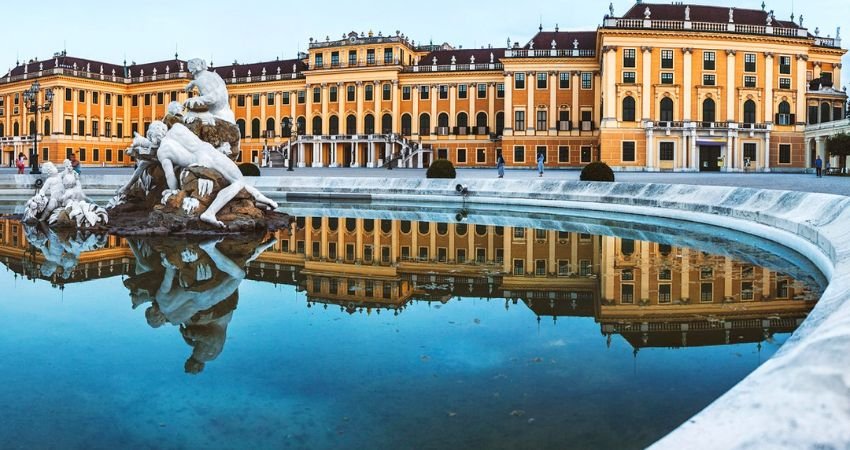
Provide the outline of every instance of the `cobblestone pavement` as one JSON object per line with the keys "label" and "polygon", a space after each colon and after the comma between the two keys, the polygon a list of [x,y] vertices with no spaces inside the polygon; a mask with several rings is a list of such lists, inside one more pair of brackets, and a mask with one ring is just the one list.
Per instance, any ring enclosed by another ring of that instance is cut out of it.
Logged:
{"label": "cobblestone pavement", "polygon": [[[616,181],[646,183],[662,183],[751,187],[784,190],[795,190],[828,193],[850,196],[850,176],[826,176],[819,178],[812,174],[752,173],[669,173],[617,172]],[[290,172],[283,168],[263,168],[261,174],[275,176],[338,177],[381,177],[392,178],[425,177],[425,169],[396,169],[392,170],[360,168],[297,168]],[[496,178],[496,169],[458,169],[458,178]],[[576,170],[548,170],[543,174],[546,179],[578,180],[580,172]],[[507,169],[505,179],[538,179],[537,170]],[[85,167],[82,173],[113,174],[131,173],[132,168],[107,168]],[[15,174],[15,168],[2,167],[0,171],[0,177]]]}

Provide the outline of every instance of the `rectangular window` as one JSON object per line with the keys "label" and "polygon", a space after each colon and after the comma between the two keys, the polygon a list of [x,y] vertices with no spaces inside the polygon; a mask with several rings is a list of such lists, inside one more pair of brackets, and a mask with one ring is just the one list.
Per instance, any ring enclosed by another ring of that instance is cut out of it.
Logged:
{"label": "rectangular window", "polygon": [[437,258],[438,262],[447,262],[448,256],[448,252],[446,247],[438,247],[437,250]]}
{"label": "rectangular window", "polygon": [[437,159],[441,159],[444,160],[448,159],[448,149],[444,148],[441,148],[437,149]]}
{"label": "rectangular window", "polygon": [[78,135],[83,136],[85,135],[85,131],[86,125],[85,120],[78,120],[78,124],[77,133]]}
{"label": "rectangular window", "polygon": [[122,122],[118,122],[116,125],[116,132],[115,136],[121,138],[125,137],[124,136],[123,129],[123,124]]}
{"label": "rectangular window", "polygon": [[791,56],[780,56],[779,61],[779,74],[791,74]]}
{"label": "rectangular window", "polygon": [[779,144],[779,164],[791,164],[791,144]]}
{"label": "rectangular window", "polygon": [[516,275],[525,275],[524,264],[524,260],[520,259],[514,259],[513,262],[513,274]]}
{"label": "rectangular window", "polygon": [[439,99],[448,99],[448,92],[449,90],[447,85],[440,85],[439,88]]}
{"label": "rectangular window", "polygon": [[590,163],[592,159],[592,147],[590,146],[581,146],[580,151],[580,162],[583,163]]}
{"label": "rectangular window", "polygon": [[621,304],[634,304],[634,284],[621,284]]}
{"label": "rectangular window", "polygon": [[117,161],[120,162],[124,162],[124,150],[120,149],[118,149],[117,154]]}
{"label": "rectangular window", "polygon": [[661,69],[674,69],[673,50],[669,49],[665,49],[661,51]]}
{"label": "rectangular window", "polygon": [[475,262],[481,264],[482,264],[486,262],[486,249],[481,247],[476,247],[475,252]]}
{"label": "rectangular window", "polygon": [[744,86],[748,88],[755,88],[757,83],[756,76],[752,76],[748,75],[744,77]]}
{"label": "rectangular window", "polygon": [[400,257],[402,261],[409,261],[411,258],[411,250],[410,246],[402,246],[401,248]]}
{"label": "rectangular window", "polygon": [[267,93],[266,98],[267,96],[267,105],[271,106],[275,105],[275,94],[273,93]]}
{"label": "rectangular window", "polygon": [[668,304],[672,302],[672,284],[658,284],[658,302],[661,304]]}
{"label": "rectangular window", "polygon": [[741,301],[750,301],[754,299],[753,291],[753,282],[741,282]]}
{"label": "rectangular window", "polygon": [[715,70],[715,52],[711,51],[707,51],[703,53],[704,61],[703,70],[708,70],[712,71]]}
{"label": "rectangular window", "polygon": [[306,91],[304,90],[301,90],[297,91],[297,102],[298,104],[302,104],[306,103]]}
{"label": "rectangular window", "polygon": [[290,103],[290,93],[288,92],[283,92],[282,95],[282,104],[285,105],[289,105]]}
{"label": "rectangular window", "polygon": [[70,159],[70,158],[73,153],[73,149],[71,148],[66,148],[65,160],[66,159]]}
{"label": "rectangular window", "polygon": [[72,135],[72,119],[66,118],[64,122],[64,134],[67,135]]}
{"label": "rectangular window", "polygon": [[582,276],[588,276],[593,275],[593,271],[592,270],[593,268],[591,260],[580,260],[579,275]]}
{"label": "rectangular window", "polygon": [[456,262],[461,264],[466,263],[466,249],[456,249]]}
{"label": "rectangular window", "polygon": [[245,107],[246,105],[246,96],[241,94],[239,95],[237,95],[237,107]]}
{"label": "rectangular window", "polygon": [[515,84],[515,89],[525,89],[525,73],[520,72],[516,72],[514,76]]}
{"label": "rectangular window", "polygon": [[547,272],[546,267],[546,260],[542,259],[537,259],[539,260],[535,260],[535,276],[546,276]]}
{"label": "rectangular window", "polygon": [[381,249],[381,262],[385,264],[386,264],[390,263],[391,259],[391,248],[388,246],[382,246]]}
{"label": "rectangular window", "polygon": [[95,148],[94,150],[93,148],[93,161],[96,162],[100,160],[100,156],[99,149]]}
{"label": "rectangular window", "polygon": [[622,162],[636,162],[636,143],[633,141],[622,141]]}
{"label": "rectangular window", "polygon": [[547,120],[548,122],[548,115],[546,110],[537,110],[537,117],[536,130],[540,131],[548,129]]}
{"label": "rectangular window", "polygon": [[621,280],[624,281],[633,281],[634,279],[634,273],[632,269],[623,269],[621,272]]}
{"label": "rectangular window", "polygon": [[373,49],[368,49],[367,52],[367,64],[370,65],[374,65],[375,63],[375,50]]}
{"label": "rectangular window", "polygon": [[569,146],[558,146],[558,162],[561,163],[567,163],[570,161]]}
{"label": "rectangular window", "polygon": [[713,74],[704,74],[703,77],[703,85],[708,86],[714,86],[716,83],[716,76]]}
{"label": "rectangular window", "polygon": [[177,101],[177,91],[171,91],[169,95],[171,103]]}
{"label": "rectangular window", "polygon": [[139,125],[137,122],[133,122],[134,123],[131,123],[131,130],[130,136],[133,137],[135,136],[135,132],[136,134],[139,130]]}
{"label": "rectangular window", "polygon": [[661,73],[661,83],[664,84],[672,85],[674,82],[674,74],[671,72],[665,72]]}
{"label": "rectangular window", "polygon": [[593,85],[592,76],[594,75],[590,72],[582,72],[581,75],[581,89],[585,90],[592,89]]}
{"label": "rectangular window", "polygon": [[636,49],[623,49],[623,67],[628,68],[636,68]]}
{"label": "rectangular window", "polygon": [[658,279],[667,281],[672,280],[672,270],[668,268],[661,268],[658,273]]}
{"label": "rectangular window", "polygon": [[348,56],[348,65],[353,67],[357,65],[357,52],[355,51],[349,51]]}
{"label": "rectangular window", "polygon": [[86,101],[86,91],[82,90],[79,90],[78,93],[78,102],[83,103]]}
{"label": "rectangular window", "polygon": [[346,100],[349,102],[354,102],[356,99],[356,90],[355,86],[351,85],[350,85],[346,87]]}
{"label": "rectangular window", "polygon": [[149,94],[144,94],[144,105],[146,106],[150,106],[152,101],[151,94],[147,93]]}
{"label": "rectangular window", "polygon": [[757,160],[757,147],[756,143],[743,143],[743,155],[745,162],[745,166],[747,161],[752,162]]}
{"label": "rectangular window", "polygon": [[335,86],[331,86],[329,89],[329,102],[337,102],[338,100],[338,88]]}
{"label": "rectangular window", "polygon": [[426,85],[422,85],[419,90],[420,92],[420,99],[423,100],[428,100],[430,97],[430,87]]}
{"label": "rectangular window", "polygon": [[525,162],[525,147],[523,146],[514,146],[514,162],[516,162],[520,163]]}
{"label": "rectangular window", "polygon": [[112,95],[110,93],[106,93],[105,96],[105,105],[110,106],[111,104]]}
{"label": "rectangular window", "polygon": [[709,303],[713,301],[713,283],[700,283],[700,302]]}
{"label": "rectangular window", "polygon": [[392,88],[391,84],[387,83],[384,83],[382,87],[382,100],[385,101],[390,101],[391,99],[392,92]]}
{"label": "rectangular window", "polygon": [[65,101],[72,101],[72,89],[66,88],[65,91]]}
{"label": "rectangular window", "polygon": [[403,86],[402,89],[402,100],[408,101],[411,100],[411,93],[412,91],[410,86]]}
{"label": "rectangular window", "polygon": [[133,107],[137,107],[139,104],[139,96],[137,95],[133,95],[131,99],[131,103]]}
{"label": "rectangular window", "polygon": [[94,119],[91,123],[91,135],[95,137],[99,136],[99,122],[95,120]]}
{"label": "rectangular window", "polygon": [[80,161],[86,161],[87,159],[87,153],[85,148],[79,148],[78,152],[78,156]]}
{"label": "rectangular window", "polygon": [[752,72],[756,72],[756,54],[750,53],[744,54],[744,71],[752,73]]}
{"label": "rectangular window", "polygon": [[123,95],[117,95],[117,105],[118,107],[122,107],[123,105]]}
{"label": "rectangular window", "polygon": [[476,162],[481,164],[486,163],[487,160],[486,155],[486,149],[484,148],[477,148],[476,151]]}
{"label": "rectangular window", "polygon": [[776,294],[777,298],[789,298],[789,284],[788,280],[777,280],[776,285]]}
{"label": "rectangular window", "polygon": [[457,151],[457,162],[465,164],[467,161],[467,150],[464,148],[458,148]]}
{"label": "rectangular window", "polygon": [[164,104],[164,94],[163,92],[159,92],[158,94],[157,92],[157,104],[161,105]]}
{"label": "rectangular window", "polygon": [[635,72],[631,71],[627,72],[623,72],[623,83],[626,84],[632,84],[636,83],[636,77]]}
{"label": "rectangular window", "polygon": [[419,247],[419,252],[418,257],[420,261],[427,261],[429,258],[429,247],[428,247],[423,246]]}
{"label": "rectangular window", "polygon": [[487,85],[484,83],[481,83],[477,84],[477,98],[479,99],[483,99],[487,97]]}
{"label": "rectangular window", "polygon": [[384,51],[384,63],[387,64],[392,64],[393,62],[393,52],[392,48],[385,48]]}
{"label": "rectangular window", "polygon": [[314,88],[313,91],[313,96],[312,100],[314,104],[317,104],[321,103],[321,94],[322,96],[321,88]]}
{"label": "rectangular window", "polygon": [[515,110],[515,121],[514,128],[517,130],[524,130],[526,129],[525,122],[525,111],[521,110],[517,110],[516,112]]}
{"label": "rectangular window", "polygon": [[568,72],[560,72],[559,75],[559,89],[569,89],[570,87],[570,73]]}
{"label": "rectangular window", "polygon": [[540,72],[538,73],[537,74],[537,83],[536,85],[537,89],[546,89],[548,86],[548,74],[544,72]]}
{"label": "rectangular window", "polygon": [[497,98],[504,98],[505,94],[505,87],[504,83],[498,83],[496,93],[497,91]]}
{"label": "rectangular window", "polygon": [[674,142],[660,142],[659,147],[659,159],[662,161],[673,161],[675,152],[674,149]]}
{"label": "rectangular window", "polygon": [[569,260],[557,260],[558,270],[558,275],[561,276],[569,276],[570,272],[570,267]]}
{"label": "rectangular window", "polygon": [[458,98],[460,99],[464,99],[468,98],[468,86],[465,84],[462,84],[458,85]]}
{"label": "rectangular window", "polygon": [[[544,163],[548,161],[548,150],[547,146],[536,146],[535,161],[537,157],[538,156],[542,154],[544,158]],[[545,230],[538,230],[538,233],[543,232],[545,232]],[[545,238],[545,234],[544,237],[542,238]]]}
{"label": "rectangular window", "polygon": [[323,63],[323,55],[322,53],[318,53],[315,55],[315,59],[314,68],[322,68],[324,64]]}
{"label": "rectangular window", "polygon": [[779,78],[779,88],[788,90],[791,89],[791,78]]}
{"label": "rectangular window", "polygon": [[339,65],[339,51],[335,51],[331,53],[331,66],[334,67],[338,67]]}
{"label": "rectangular window", "polygon": [[94,104],[98,104],[99,102],[99,93],[97,92],[92,92],[92,103]]}

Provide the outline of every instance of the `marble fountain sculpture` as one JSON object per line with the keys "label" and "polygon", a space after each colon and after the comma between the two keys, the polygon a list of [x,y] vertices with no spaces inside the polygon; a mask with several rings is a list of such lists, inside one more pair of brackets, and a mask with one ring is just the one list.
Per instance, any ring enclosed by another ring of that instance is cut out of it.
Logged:
{"label": "marble fountain sculpture", "polygon": [[151,123],[144,137],[136,132],[132,145],[125,151],[137,160],[138,165],[129,181],[117,191],[108,208],[116,228],[125,234],[159,234],[171,232],[249,231],[276,228],[288,222],[288,217],[274,212],[278,205],[260,192],[245,180],[236,163],[240,153],[240,132],[229,104],[226,86],[222,78],[214,72],[208,71],[205,61],[197,58],[187,62],[193,79],[184,89],[188,92],[198,91],[198,95],[188,99],[182,104],[175,102],[169,104],[164,118]]}
{"label": "marble fountain sculpture", "polygon": [[78,174],[73,169],[69,160],[64,160],[62,173],[52,162],[44,162],[43,167],[43,173],[47,175],[38,193],[27,202],[23,218],[23,222],[31,224],[40,222],[45,223],[54,228],[72,228],[85,229],[102,227],[108,224],[109,219],[107,211],[90,200],[83,192]]}

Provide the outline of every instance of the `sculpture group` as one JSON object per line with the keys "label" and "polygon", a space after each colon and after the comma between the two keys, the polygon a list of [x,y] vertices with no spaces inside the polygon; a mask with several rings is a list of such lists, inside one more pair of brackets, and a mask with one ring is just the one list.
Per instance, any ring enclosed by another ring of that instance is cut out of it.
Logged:
{"label": "sculpture group", "polygon": [[111,228],[141,231],[145,229],[170,232],[213,231],[217,230],[244,231],[270,228],[270,223],[281,218],[271,213],[279,206],[246,181],[236,163],[240,155],[240,132],[229,104],[226,86],[220,75],[208,70],[205,61],[193,58],[187,64],[193,79],[185,88],[190,97],[183,103],[173,102],[168,105],[165,117],[150,124],[144,136],[137,133],[126,153],[136,159],[136,168],[130,179],[118,190],[105,210],[94,204],[83,194],[78,175],[66,160],[64,171],[60,173],[52,163],[45,163],[44,171],[48,176],[38,194],[27,203],[24,220],[41,221],[57,227],[72,226],[79,228],[106,226],[112,217]]}

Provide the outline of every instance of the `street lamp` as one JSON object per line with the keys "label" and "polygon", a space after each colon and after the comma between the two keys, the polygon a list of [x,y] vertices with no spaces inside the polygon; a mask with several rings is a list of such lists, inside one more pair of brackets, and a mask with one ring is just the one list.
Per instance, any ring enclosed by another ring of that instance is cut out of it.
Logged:
{"label": "street lamp", "polygon": [[39,93],[41,89],[40,83],[36,80],[28,90],[24,91],[23,96],[27,110],[35,114],[33,134],[33,147],[30,153],[30,162],[31,174],[41,174],[38,162],[38,140],[39,112],[49,112],[53,99],[53,89],[45,89],[43,104],[39,105]]}
{"label": "street lamp", "polygon": [[294,163],[293,161],[295,154],[293,150],[293,144],[297,139],[297,135],[298,127],[296,121],[294,117],[289,119],[290,129],[290,133],[288,153],[288,166],[287,171],[294,171]]}

